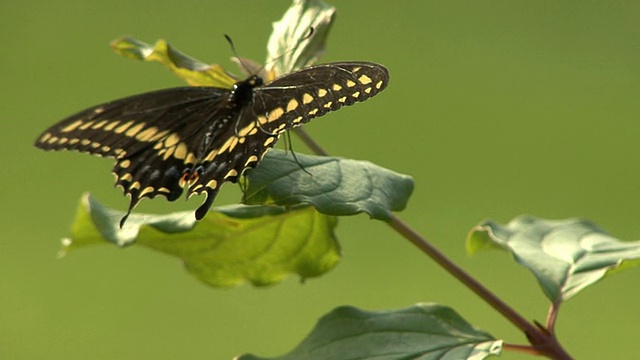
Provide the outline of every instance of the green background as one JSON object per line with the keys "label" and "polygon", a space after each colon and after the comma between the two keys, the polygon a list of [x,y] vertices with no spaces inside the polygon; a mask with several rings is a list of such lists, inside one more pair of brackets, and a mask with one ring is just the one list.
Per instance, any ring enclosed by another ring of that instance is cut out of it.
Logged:
{"label": "green background", "polygon": [[[244,352],[274,356],[288,351],[310,331],[318,317],[345,303],[367,309],[394,309],[425,301],[451,305],[472,323],[511,343],[523,343],[526,339],[497,314],[380,221],[370,221],[364,216],[342,218],[338,231],[345,259],[333,272],[302,284],[294,277],[277,286],[261,289],[246,286],[224,290],[208,288],[186,274],[177,260],[146,249],[94,247],[56,259],[60,239],[67,235],[81,192],[88,191],[108,205],[124,210],[129,202],[113,186],[112,161],[74,153],[44,153],[31,145],[41,131],[69,114],[108,100],[183,83],[158,65],[125,60],[112,53],[107,42],[125,34],[150,42],[162,37],[190,55],[231,68],[231,52],[222,34],[231,34],[241,55],[262,61],[271,27],[289,5],[289,1],[7,1],[0,3],[1,155],[2,159],[0,267],[0,359],[227,359]],[[466,232],[486,216],[504,222],[523,213],[549,218],[587,217],[622,239],[640,239],[640,176],[638,144],[640,137],[640,1],[443,2],[333,1],[339,11],[323,61],[366,60],[384,63],[391,71],[391,86],[375,99],[312,122],[305,128],[334,155],[366,160],[415,177],[416,188],[407,210],[398,215],[530,319],[545,320],[547,303],[533,277],[503,253],[495,251],[469,258],[463,248]],[[640,352],[640,343],[634,340],[640,327],[638,270],[630,270],[599,284],[562,306],[557,331],[565,347],[577,358],[630,358]],[[187,202],[145,201],[137,211],[162,212],[197,208],[200,197]],[[238,202],[240,191],[226,184],[216,204]],[[532,358],[509,353],[505,359]]]}

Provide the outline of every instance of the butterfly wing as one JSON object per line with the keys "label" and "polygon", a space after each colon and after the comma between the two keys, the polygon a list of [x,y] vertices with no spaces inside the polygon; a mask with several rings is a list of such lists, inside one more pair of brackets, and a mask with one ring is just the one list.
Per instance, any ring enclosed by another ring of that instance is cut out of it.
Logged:
{"label": "butterfly wing", "polygon": [[130,196],[129,213],[142,198],[162,195],[172,202],[182,194],[181,178],[186,170],[195,166],[202,138],[206,133],[205,129],[228,118],[229,111],[225,106],[230,90],[211,87],[180,87],[146,93],[117,100],[90,108],[69,117],[48,129],[37,139],[35,145],[43,150],[73,150],[117,159],[113,171],[116,176],[116,185],[121,186],[126,194]]}
{"label": "butterfly wing", "polygon": [[188,184],[188,195],[206,193],[207,199],[196,211],[196,218],[201,219],[211,206],[220,186],[226,181],[235,182],[246,169],[255,167],[269,148],[273,147],[281,133],[344,106],[368,99],[384,89],[388,82],[388,71],[381,65],[365,62],[346,62],[320,65],[283,76],[264,86],[257,87],[253,77],[236,85],[236,91],[211,87],[188,87],[167,89],[133,96],[93,107],[71,116],[48,129],[37,139],[35,146],[47,150],[75,150],[101,156],[113,157],[117,160],[113,171],[116,176],[116,185],[121,186],[130,198],[130,204],[127,214],[121,221],[121,227],[128,215],[142,198],[162,195],[171,201],[177,199]]}
{"label": "butterfly wing", "polygon": [[257,165],[269,148],[273,147],[282,132],[305,123],[330,111],[365,100],[377,94],[387,86],[389,78],[388,70],[384,66],[368,62],[346,62],[326,64],[308,68],[281,77],[264,86],[254,88],[252,100],[238,111],[236,119],[230,122],[235,125],[229,127],[207,151],[204,157],[202,173],[189,189],[189,194],[206,192],[207,198],[204,204],[197,209],[195,218],[202,218],[211,205],[220,185],[224,181],[235,181],[244,171]]}

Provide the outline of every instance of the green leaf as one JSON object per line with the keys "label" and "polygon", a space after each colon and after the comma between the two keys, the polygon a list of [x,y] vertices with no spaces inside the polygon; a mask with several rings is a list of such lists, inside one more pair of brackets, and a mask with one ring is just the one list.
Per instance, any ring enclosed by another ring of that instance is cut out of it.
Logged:
{"label": "green leaf", "polygon": [[375,219],[388,220],[392,212],[404,209],[413,189],[413,181],[410,176],[399,174],[366,161],[358,161],[334,157],[312,156],[296,153],[297,162],[292,156],[282,151],[271,150],[258,167],[247,172],[248,186],[245,192],[245,203],[250,204],[273,203],[279,205],[311,204],[321,213],[331,215],[351,215],[365,212]]}
{"label": "green leaf", "polygon": [[471,231],[467,240],[467,250],[471,255],[482,249],[497,247],[511,252],[517,262],[529,269],[537,279],[546,295],[553,302],[565,301],[599,280],[615,271],[640,264],[640,241],[624,242],[610,235],[591,222],[582,219],[548,220],[527,216],[519,216],[503,226],[491,220],[484,221]]}
{"label": "green leaf", "polygon": [[[277,77],[311,65],[324,53],[326,40],[335,15],[335,8],[317,0],[295,0],[280,21],[273,23],[273,31],[269,39],[267,48],[268,54],[266,64],[271,66]],[[312,36],[308,37],[312,28]]]}
{"label": "green leaf", "polygon": [[224,88],[231,88],[237,79],[227,72],[218,64],[209,65],[192,58],[169,45],[165,40],[158,40],[153,46],[133,38],[129,37],[124,37],[119,39],[112,41],[111,46],[116,53],[124,57],[137,60],[148,61],[156,61],[167,67],[179,77],[183,79],[189,84],[193,86],[214,86]]}
{"label": "green leaf", "polygon": [[374,312],[365,311],[352,307],[340,307],[321,318],[311,334],[291,352],[280,357],[266,358],[249,354],[240,356],[236,360],[291,360],[295,359],[316,360],[360,360],[373,359],[378,360],[407,359],[434,360],[483,359],[491,355],[498,355],[502,350],[502,341],[496,339],[486,332],[476,329],[469,324],[452,309],[441,305],[433,304],[418,304],[411,307],[394,311]]}
{"label": "green leaf", "polygon": [[336,218],[320,214],[311,207],[299,207],[292,209],[270,206],[243,206],[239,205],[214,208],[202,221],[196,222],[192,211],[163,215],[132,214],[124,228],[119,230],[118,222],[125,213],[106,208],[86,193],[81,200],[70,238],[63,240],[63,255],[75,249],[90,245],[111,243],[121,246],[137,244],[180,258],[191,275],[212,286],[219,287],[232,287],[248,281],[257,286],[270,285],[281,281],[290,274],[295,273],[304,278],[319,276],[333,268],[340,259],[339,246],[334,233],[337,222]]}

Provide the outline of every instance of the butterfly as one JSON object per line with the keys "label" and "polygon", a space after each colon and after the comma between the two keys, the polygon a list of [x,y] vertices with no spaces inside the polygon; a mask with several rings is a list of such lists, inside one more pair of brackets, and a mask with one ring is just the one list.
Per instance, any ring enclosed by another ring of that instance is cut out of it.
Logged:
{"label": "butterfly", "polygon": [[248,169],[256,166],[268,150],[274,146],[282,133],[334,110],[371,98],[387,87],[390,72],[383,66],[373,62],[354,62],[329,63],[310,67],[282,76],[266,84],[261,77],[254,75],[236,83],[230,88],[204,86],[171,88],[139,94],[94,106],[68,117],[44,131],[36,140],[35,146],[45,150],[74,150],[99,156],[116,158],[113,170],[117,184],[131,200],[126,214],[120,222],[121,228],[137,204],[144,198],[152,198],[161,195],[174,202],[187,188],[187,197],[197,194],[206,194],[205,202],[195,211],[195,218],[201,220],[210,208],[223,182],[235,182]]}

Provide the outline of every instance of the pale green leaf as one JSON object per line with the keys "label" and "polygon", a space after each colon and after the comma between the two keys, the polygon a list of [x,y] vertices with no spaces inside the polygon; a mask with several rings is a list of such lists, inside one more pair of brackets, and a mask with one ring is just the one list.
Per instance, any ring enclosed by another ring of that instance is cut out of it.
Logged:
{"label": "pale green leaf", "polygon": [[548,220],[527,216],[519,216],[504,226],[490,220],[484,221],[472,230],[467,240],[468,253],[473,254],[482,249],[496,247],[504,249],[512,253],[517,262],[529,269],[537,279],[547,297],[553,302],[565,301],[616,270],[640,264],[640,241],[626,242],[613,237],[591,222],[582,219]]}
{"label": "pale green leaf", "polygon": [[189,273],[207,284],[218,287],[229,287],[248,282],[258,286],[274,284],[281,281],[292,273],[304,278],[319,276],[335,267],[340,257],[339,246],[334,234],[337,218],[320,214],[311,207],[300,207],[293,209],[271,206],[243,206],[239,205],[214,208],[203,220],[196,222],[192,211],[163,215],[132,214],[123,229],[119,229],[119,222],[124,213],[103,206],[89,195],[84,195],[71,231],[70,238],[63,240],[63,255],[75,249],[90,245],[113,243],[119,246],[136,245],[150,248],[181,259]]}
{"label": "pale green leaf", "polygon": [[274,72],[276,76],[281,76],[314,64],[324,52],[326,40],[335,15],[335,8],[319,0],[294,0],[292,5],[286,12],[281,20],[273,23],[273,31],[269,39],[267,48],[268,52],[266,63]]}
{"label": "pale green leaf", "polygon": [[227,72],[219,65],[215,64],[209,65],[192,58],[171,46],[164,40],[159,40],[153,45],[148,44],[130,37],[124,37],[119,39],[112,41],[111,46],[116,53],[124,57],[137,60],[158,62],[169,68],[172,72],[192,86],[212,86],[224,88],[231,88],[237,79]]}

